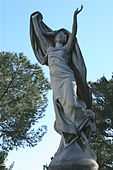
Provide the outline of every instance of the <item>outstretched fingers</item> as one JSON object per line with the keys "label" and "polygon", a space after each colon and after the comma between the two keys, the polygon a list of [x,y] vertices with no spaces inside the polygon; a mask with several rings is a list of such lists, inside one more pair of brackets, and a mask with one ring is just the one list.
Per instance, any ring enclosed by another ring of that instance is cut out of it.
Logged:
{"label": "outstretched fingers", "polygon": [[76,15],[80,13],[83,9],[83,5],[82,4],[80,9],[78,8],[75,10],[74,15]]}

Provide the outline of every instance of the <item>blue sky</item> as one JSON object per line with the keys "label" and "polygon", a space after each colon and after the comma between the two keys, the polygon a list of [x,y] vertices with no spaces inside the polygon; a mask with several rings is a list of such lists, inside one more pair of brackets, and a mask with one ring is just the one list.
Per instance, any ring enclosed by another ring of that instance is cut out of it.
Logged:
{"label": "blue sky", "polygon": [[[84,9],[82,13],[78,16],[78,33],[77,35],[81,49],[85,59],[88,71],[88,80],[95,80],[99,78],[104,74],[108,77],[110,77],[113,70],[113,9],[113,1],[111,0],[49,0],[0,0],[0,51],[20,52],[24,52],[25,56],[26,54],[32,62],[37,62],[31,48],[29,36],[29,17],[31,13],[38,10],[43,13],[44,20],[50,27],[54,29],[58,29],[63,27],[69,29],[71,32],[72,21],[72,17],[74,10],[82,4],[84,5]],[[22,149],[15,151],[9,153],[9,157],[10,163],[13,159],[15,161],[15,165],[14,170],[42,170],[42,165],[50,160],[50,158],[55,151],[58,146],[59,140],[60,138],[53,129],[54,117],[54,112],[52,104],[52,97],[51,92],[48,94],[49,98],[49,105],[47,109],[45,118],[42,120],[41,124],[48,124],[48,132],[43,139],[38,145],[37,147],[30,149]],[[42,67],[44,71],[46,76],[49,77],[48,73],[48,69],[46,67]]]}

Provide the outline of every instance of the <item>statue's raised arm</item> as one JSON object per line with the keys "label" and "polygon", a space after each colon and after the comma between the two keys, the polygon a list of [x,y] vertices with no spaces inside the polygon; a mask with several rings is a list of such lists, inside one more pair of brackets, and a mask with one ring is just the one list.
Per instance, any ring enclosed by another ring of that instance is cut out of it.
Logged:
{"label": "statue's raised arm", "polygon": [[67,48],[69,51],[73,49],[74,40],[76,36],[77,32],[77,15],[83,10],[83,6],[82,4],[80,9],[77,8],[74,13],[73,20],[72,32],[69,37],[67,44],[66,43]]}

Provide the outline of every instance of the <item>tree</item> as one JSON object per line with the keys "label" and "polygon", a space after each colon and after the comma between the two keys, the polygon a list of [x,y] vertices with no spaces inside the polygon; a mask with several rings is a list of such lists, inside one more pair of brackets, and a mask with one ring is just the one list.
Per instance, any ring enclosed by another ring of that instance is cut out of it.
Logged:
{"label": "tree", "polygon": [[6,152],[2,151],[0,153],[0,170],[8,170],[5,165],[5,161],[7,157],[8,154]]}
{"label": "tree", "polygon": [[4,151],[1,151],[0,154],[0,170],[12,170],[14,166],[14,162],[11,164],[9,168],[7,168],[5,164],[6,164],[6,160],[7,160],[8,153]]}
{"label": "tree", "polygon": [[93,109],[97,114],[96,113],[97,117],[98,122],[99,120],[98,125],[99,127],[102,131],[103,124],[104,126],[104,121],[102,121],[108,118],[110,118],[113,122],[113,75],[110,80],[106,80],[108,79],[104,76],[102,77],[95,82],[90,82],[90,85],[92,89],[93,95]]}
{"label": "tree", "polygon": [[[93,95],[93,109],[96,113],[97,119],[97,137],[95,142],[93,145],[94,149],[95,148],[97,155],[98,162],[101,170],[105,170],[103,169],[108,167],[106,166],[111,166],[111,170],[113,167],[113,163],[112,165],[113,159],[113,143],[108,143],[107,141],[108,135],[106,138],[105,129],[107,128],[105,122],[106,119],[108,118],[112,120],[113,123],[113,76],[113,74],[110,80],[109,80],[104,76],[100,78],[100,79],[95,82],[90,82],[90,85],[92,89]],[[112,130],[113,126],[113,124],[112,125],[109,129],[110,130]],[[111,138],[113,139],[113,135]]]}
{"label": "tree", "polygon": [[20,54],[5,52],[0,52],[0,145],[1,149],[7,151],[11,150],[15,147],[17,148],[21,146],[34,146],[41,140],[43,135],[46,133],[47,128],[46,126],[38,127],[37,129],[37,124],[42,117],[44,116],[44,112],[47,106],[47,93],[50,88],[47,79],[45,78],[41,68],[36,64],[31,64],[27,57],[25,56],[21,53]]}

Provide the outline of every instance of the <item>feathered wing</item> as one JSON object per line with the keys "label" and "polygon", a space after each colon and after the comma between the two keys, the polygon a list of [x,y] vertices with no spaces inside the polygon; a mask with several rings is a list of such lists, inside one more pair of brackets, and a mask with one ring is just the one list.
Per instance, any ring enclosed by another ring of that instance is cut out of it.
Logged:
{"label": "feathered wing", "polygon": [[[42,28],[43,28],[44,32],[52,32],[52,30],[42,21],[40,17],[42,17],[40,13],[38,12],[31,14],[30,19],[30,35],[31,43],[34,53],[40,64],[45,64],[47,65],[47,63],[48,62],[44,63],[47,49],[49,46],[49,42],[48,37],[44,35],[41,29]],[[40,27],[41,24],[41,28]]]}
{"label": "feathered wing", "polygon": [[85,102],[87,106],[87,108],[91,108],[92,102],[92,96],[89,88],[87,82],[87,71],[83,57],[78,43],[77,39],[76,39],[73,47],[71,60],[71,67],[74,73],[77,83],[77,94],[81,100],[85,101]]}

